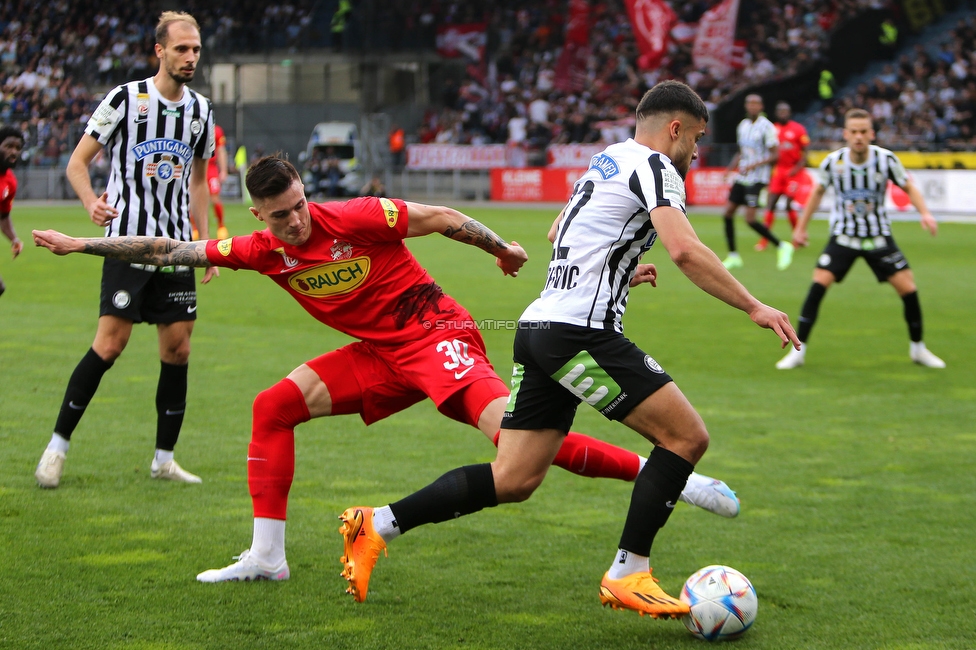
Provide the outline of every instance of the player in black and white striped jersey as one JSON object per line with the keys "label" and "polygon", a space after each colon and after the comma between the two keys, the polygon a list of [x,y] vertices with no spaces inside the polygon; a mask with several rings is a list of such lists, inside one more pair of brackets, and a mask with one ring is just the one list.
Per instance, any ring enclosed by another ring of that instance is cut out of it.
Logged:
{"label": "player in black and white striped jersey", "polygon": [[[190,14],[168,11],[161,14],[156,30],[155,51],[160,63],[156,76],[116,87],[100,102],[68,163],[67,176],[94,223],[105,227],[107,237],[134,235],[163,236],[187,242],[191,237],[190,213],[203,216],[198,225],[201,238],[207,238],[208,193],[206,160],[214,154],[214,120],[210,100],[185,86],[193,80],[201,49],[200,29]],[[161,366],[156,395],[156,451],[150,467],[152,477],[199,484],[200,478],[182,469],[172,457],[182,424],[186,402],[189,344],[197,309],[194,270],[188,267],[147,267],[106,259],[103,268],[98,328],[92,345],[70,377],[50,443],[41,458],[34,476],[41,487],[53,488],[59,485],[69,440],[96,391],[102,377],[126,347],[134,323],[145,322],[157,325]],[[109,158],[111,170],[107,189],[100,197],[94,193],[88,171],[89,162],[104,148]],[[214,274],[209,269],[202,281],[207,283]]]}
{"label": "player in black and white striped jersey", "polygon": [[737,250],[734,219],[737,209],[744,205],[747,225],[774,245],[777,251],[777,268],[784,271],[792,261],[793,247],[790,242],[780,240],[761,222],[756,219],[756,213],[760,203],[760,196],[770,180],[772,166],[779,158],[779,140],[775,125],[762,114],[763,104],[762,98],[756,94],[750,94],[745,99],[746,116],[739,124],[736,132],[739,151],[729,165],[728,172],[735,173],[723,217],[727,244],[729,252],[723,263],[728,270],[743,267],[743,262]]}
{"label": "player in black and white striped jersey", "polygon": [[802,344],[800,350],[792,350],[775,365],[780,369],[791,369],[804,365],[807,341],[818,314],[820,304],[828,288],[835,282],[841,282],[857,259],[863,257],[879,282],[888,281],[902,298],[910,339],[910,358],[915,363],[934,368],[945,368],[945,362],[929,351],[922,340],[922,316],[914,277],[907,260],[893,239],[884,201],[889,181],[906,191],[913,206],[919,211],[921,226],[934,236],[937,232],[937,222],[927,208],[921,192],[908,176],[901,162],[891,151],[871,144],[875,137],[870,114],[862,109],[852,109],[845,114],[844,138],[848,146],[829,154],[820,165],[821,178],[813,190],[794,231],[794,245],[805,246],[808,242],[807,226],[829,185],[834,188],[835,197],[830,216],[830,238],[819,258],[813,274],[813,281],[801,311],[798,327],[798,337]]}
{"label": "player in black and white striped jersey", "polygon": [[[659,238],[673,263],[702,290],[747,313],[758,326],[773,330],[784,344],[799,345],[787,315],[758,301],[723,266],[714,253],[699,240],[686,215],[684,177],[698,153],[698,141],[704,134],[709,112],[700,97],[684,83],[665,80],[647,92],[636,108],[636,136],[595,156],[548,234],[554,246],[543,294],[521,315],[514,345],[513,389],[506,406],[495,462],[458,468],[404,499],[376,510],[358,508],[364,515],[358,526],[343,526],[347,555],[374,562],[380,548],[375,539],[389,540],[420,525],[445,521],[503,503],[523,501],[541,484],[574,419],[581,401],[640,433],[653,446],[649,458],[637,477],[618,550],[601,584],[600,601],[617,609],[631,609],[656,617],[678,617],[688,613],[688,606],[664,592],[650,573],[649,554],[656,532],[665,525],[696,464],[708,447],[708,435],[701,417],[661,366],[622,334],[620,323],[630,287],[646,282],[656,286],[657,271],[653,264],[640,264],[641,257]],[[368,583],[372,564],[358,563],[356,568]],[[375,527],[366,510],[385,513]]]}

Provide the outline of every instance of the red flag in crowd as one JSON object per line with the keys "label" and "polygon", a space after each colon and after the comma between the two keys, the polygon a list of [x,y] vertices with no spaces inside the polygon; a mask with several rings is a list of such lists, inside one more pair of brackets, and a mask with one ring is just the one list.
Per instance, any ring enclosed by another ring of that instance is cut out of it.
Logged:
{"label": "red flag in crowd", "polygon": [[667,51],[671,27],[675,23],[677,16],[668,4],[662,0],[626,0],[627,9],[637,45],[642,54],[638,57],[638,66],[642,69],[654,69],[658,67]]}
{"label": "red flag in crowd", "polygon": [[589,4],[588,0],[570,0],[569,5],[569,14],[566,32],[566,45],[571,44],[585,46],[589,44],[589,29],[590,25],[589,12]]}
{"label": "red flag in crowd", "polygon": [[733,64],[733,48],[739,5],[739,0],[724,0],[704,13],[700,21],[692,52],[693,65],[698,69],[708,69],[713,76],[719,77],[728,74]]}

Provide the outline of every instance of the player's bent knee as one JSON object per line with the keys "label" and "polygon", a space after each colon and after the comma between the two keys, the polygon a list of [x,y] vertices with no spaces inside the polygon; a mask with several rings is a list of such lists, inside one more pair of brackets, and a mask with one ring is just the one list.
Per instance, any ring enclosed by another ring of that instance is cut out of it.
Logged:
{"label": "player's bent knee", "polygon": [[277,432],[288,432],[293,431],[294,427],[310,419],[309,412],[303,394],[294,382],[286,378],[269,388],[261,392],[255,397],[252,408],[253,437],[271,435]]}
{"label": "player's bent knee", "polygon": [[522,477],[511,476],[499,471],[494,472],[496,496],[499,503],[515,503],[527,501],[545,478],[546,473],[542,472],[532,476]]}

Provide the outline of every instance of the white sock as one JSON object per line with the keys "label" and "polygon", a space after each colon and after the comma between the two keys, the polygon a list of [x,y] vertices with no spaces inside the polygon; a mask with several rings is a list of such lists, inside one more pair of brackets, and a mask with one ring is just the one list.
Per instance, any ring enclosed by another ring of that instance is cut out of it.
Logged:
{"label": "white sock", "polygon": [[252,543],[250,547],[250,555],[269,568],[279,567],[285,559],[284,538],[286,520],[266,518],[254,518]]}
{"label": "white sock", "polygon": [[158,467],[168,462],[174,459],[174,453],[172,450],[168,451],[156,449],[154,459]]}
{"label": "white sock", "polygon": [[912,341],[910,344],[910,353],[912,356],[916,355],[921,351],[926,349],[925,343],[921,341],[917,342]]}
{"label": "white sock", "polygon": [[63,453],[67,452],[69,448],[69,441],[61,436],[57,433],[53,433],[50,441],[47,447],[47,450],[55,451]]}
{"label": "white sock", "polygon": [[384,507],[375,508],[373,512],[373,526],[375,531],[388,543],[397,537],[401,534],[400,528],[397,526],[395,518],[389,505]]}
{"label": "white sock", "polygon": [[801,342],[799,351],[794,351],[791,346],[791,351],[793,351],[801,355],[802,356],[804,356],[807,349],[807,345],[805,342]]}
{"label": "white sock", "polygon": [[646,556],[640,556],[619,548],[616,557],[608,572],[609,578],[615,580],[622,578],[635,573],[644,572],[649,572],[649,558]]}

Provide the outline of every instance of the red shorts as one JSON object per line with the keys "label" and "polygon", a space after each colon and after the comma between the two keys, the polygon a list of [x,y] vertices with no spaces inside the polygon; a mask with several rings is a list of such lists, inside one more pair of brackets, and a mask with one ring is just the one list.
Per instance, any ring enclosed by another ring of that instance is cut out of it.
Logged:
{"label": "red shorts", "polygon": [[798,188],[799,174],[790,177],[789,172],[792,168],[784,170],[776,168],[773,174],[768,187],[768,192],[770,195],[774,194],[785,195],[790,198],[794,198]]}
{"label": "red shorts", "polygon": [[358,413],[367,425],[385,418],[429,397],[443,414],[460,422],[477,427],[482,411],[496,398],[509,396],[507,384],[498,377],[486,356],[483,341],[477,329],[445,330],[441,336],[429,338],[403,347],[379,346],[364,342],[355,342],[305,363],[325,382],[332,398],[332,415]]}
{"label": "red shorts", "polygon": [[215,172],[211,175],[208,170],[208,181],[209,193],[212,195],[219,195],[221,188],[221,184],[219,180],[219,172]]}

